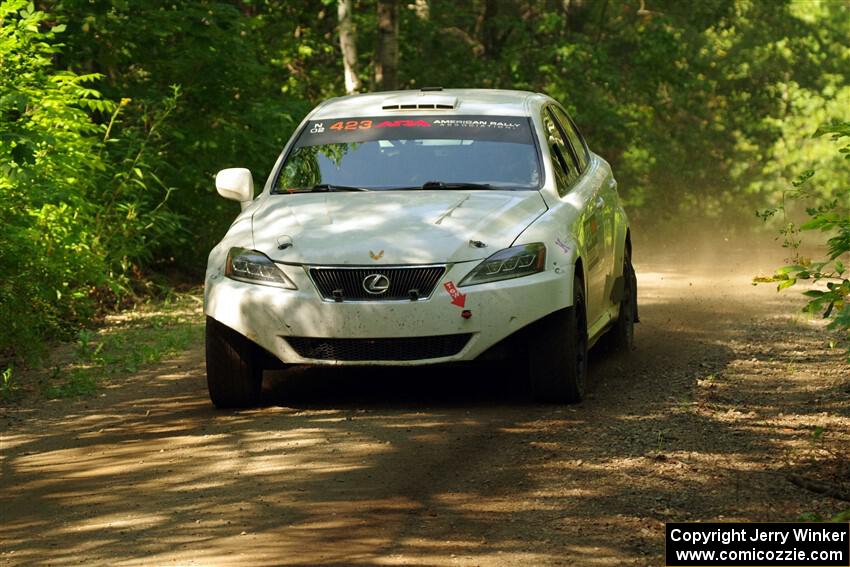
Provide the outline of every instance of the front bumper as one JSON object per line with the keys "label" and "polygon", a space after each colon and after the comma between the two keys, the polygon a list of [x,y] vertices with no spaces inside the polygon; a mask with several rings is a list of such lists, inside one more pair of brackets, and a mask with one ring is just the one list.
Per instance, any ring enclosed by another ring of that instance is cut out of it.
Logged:
{"label": "front bumper", "polygon": [[[285,363],[301,364],[380,365],[414,365],[473,360],[492,346],[531,323],[557,310],[568,306],[572,295],[572,271],[561,268],[510,280],[457,288],[466,297],[463,309],[454,303],[444,284],[460,282],[479,262],[466,262],[449,266],[430,298],[413,301],[334,302],[323,299],[302,266],[280,266],[299,289],[289,290],[235,281],[223,276],[220,269],[208,270],[205,289],[205,314],[246,336]],[[344,339],[355,348],[359,339],[395,339],[389,343],[413,342],[394,340],[424,338],[433,343],[440,336],[469,335],[458,352],[444,356],[418,358],[407,350],[405,355],[384,357],[371,359],[360,356],[357,360],[344,360],[334,357],[334,350],[324,350],[321,358],[303,357],[305,340],[314,339]],[[471,311],[471,318],[461,317],[462,310]]]}

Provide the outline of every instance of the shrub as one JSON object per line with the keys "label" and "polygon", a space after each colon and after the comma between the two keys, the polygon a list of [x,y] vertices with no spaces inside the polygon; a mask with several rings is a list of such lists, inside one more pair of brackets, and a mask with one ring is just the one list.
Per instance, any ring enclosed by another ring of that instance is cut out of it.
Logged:
{"label": "shrub", "polygon": [[156,184],[154,145],[158,131],[178,100],[178,89],[157,109],[150,110],[146,128],[126,128],[124,138],[115,138],[121,112],[131,101],[107,101],[90,85],[101,77],[96,74],[80,75],[54,67],[54,57],[62,47],[57,40],[65,26],[49,24],[50,16],[23,0],[8,0],[0,4],[0,232],[0,352],[0,356],[31,355],[38,352],[46,339],[67,337],[92,318],[100,306],[130,292],[131,277],[149,257],[151,243],[179,232],[179,218],[164,207],[170,189]]}

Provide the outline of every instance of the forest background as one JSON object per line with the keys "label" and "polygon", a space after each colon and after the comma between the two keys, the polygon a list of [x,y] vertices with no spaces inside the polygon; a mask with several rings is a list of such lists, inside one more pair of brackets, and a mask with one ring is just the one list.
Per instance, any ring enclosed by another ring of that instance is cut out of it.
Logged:
{"label": "forest background", "polygon": [[[0,360],[37,359],[52,340],[72,338],[103,313],[169,289],[177,281],[200,280],[207,253],[237,212],[236,206],[216,196],[213,181],[216,170],[232,166],[248,167],[261,184],[292,131],[315,103],[350,92],[431,86],[505,88],[546,92],[566,105],[593,149],[611,162],[636,231],[668,237],[705,231],[713,238],[739,239],[743,247],[752,231],[783,231],[792,250],[806,215],[846,220],[850,165],[831,136],[812,137],[821,125],[850,121],[850,0],[412,0],[408,3],[385,0],[273,1],[1,0],[0,13]],[[795,201],[801,179],[805,179],[805,200]],[[850,247],[850,219],[843,227]]]}

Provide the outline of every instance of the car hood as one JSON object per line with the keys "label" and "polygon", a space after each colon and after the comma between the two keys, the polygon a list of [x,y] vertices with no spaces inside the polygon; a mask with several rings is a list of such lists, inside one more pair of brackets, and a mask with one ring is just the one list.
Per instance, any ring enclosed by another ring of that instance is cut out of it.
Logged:
{"label": "car hood", "polygon": [[[254,247],[278,262],[320,265],[395,265],[458,262],[482,259],[511,244],[524,229],[548,208],[538,191],[492,191],[420,190],[403,192],[382,192],[312,193],[284,195],[268,195],[253,216]],[[484,243],[483,248],[470,241]]]}

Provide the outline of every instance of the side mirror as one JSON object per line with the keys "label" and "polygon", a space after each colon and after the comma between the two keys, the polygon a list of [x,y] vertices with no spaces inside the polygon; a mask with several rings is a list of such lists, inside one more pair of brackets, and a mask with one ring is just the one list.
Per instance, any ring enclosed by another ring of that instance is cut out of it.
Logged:
{"label": "side mirror", "polygon": [[254,187],[252,175],[248,169],[242,168],[228,168],[218,172],[215,180],[217,192],[223,197],[227,199],[245,203],[253,200],[254,194]]}

